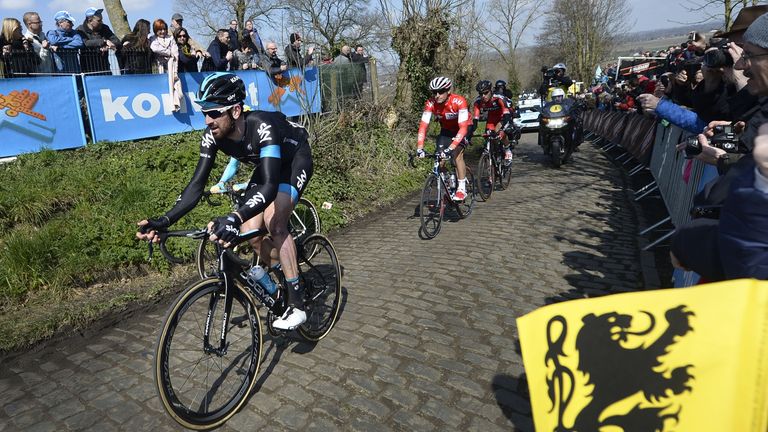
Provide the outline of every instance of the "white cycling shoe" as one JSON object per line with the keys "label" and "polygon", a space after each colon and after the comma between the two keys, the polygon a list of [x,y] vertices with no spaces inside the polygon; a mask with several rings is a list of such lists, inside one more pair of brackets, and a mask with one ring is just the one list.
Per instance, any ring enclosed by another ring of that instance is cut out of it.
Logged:
{"label": "white cycling shoe", "polygon": [[290,306],[280,318],[276,319],[273,323],[274,328],[287,331],[293,330],[305,322],[306,322],[307,316],[303,310]]}

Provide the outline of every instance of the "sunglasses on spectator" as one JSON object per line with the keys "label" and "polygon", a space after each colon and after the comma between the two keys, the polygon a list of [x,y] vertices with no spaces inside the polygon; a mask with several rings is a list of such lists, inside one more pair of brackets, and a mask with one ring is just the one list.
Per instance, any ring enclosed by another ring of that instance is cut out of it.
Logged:
{"label": "sunglasses on spectator", "polygon": [[179,38],[188,38],[188,35],[184,34],[180,34],[176,37]]}
{"label": "sunglasses on spectator", "polygon": [[432,94],[435,95],[439,94],[443,94],[449,91],[447,90],[449,89],[443,89],[445,90],[432,90]]}

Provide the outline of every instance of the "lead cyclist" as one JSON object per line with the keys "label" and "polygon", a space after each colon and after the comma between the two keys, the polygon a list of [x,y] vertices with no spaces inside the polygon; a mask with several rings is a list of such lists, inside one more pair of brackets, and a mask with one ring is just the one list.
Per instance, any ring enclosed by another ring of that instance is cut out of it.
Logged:
{"label": "lead cyclist", "polygon": [[303,290],[299,283],[296,246],[288,230],[288,222],[293,209],[312,176],[313,168],[311,152],[306,129],[290,121],[280,112],[244,111],[243,105],[246,95],[245,84],[236,74],[220,72],[207,76],[202,82],[195,101],[202,109],[207,127],[200,145],[200,157],[192,178],[171,210],[161,216],[140,221],[136,238],[157,242],[156,230],[167,228],[195,207],[202,196],[219,150],[243,163],[254,167],[245,194],[246,203],[230,214],[216,218],[208,224],[210,239],[227,247],[240,233],[266,227],[271,236],[271,241],[260,237],[253,246],[260,251],[259,255],[268,262],[272,248],[278,249],[280,263],[287,282],[287,307],[285,313],[273,323],[274,327],[283,330],[293,330],[306,321]]}

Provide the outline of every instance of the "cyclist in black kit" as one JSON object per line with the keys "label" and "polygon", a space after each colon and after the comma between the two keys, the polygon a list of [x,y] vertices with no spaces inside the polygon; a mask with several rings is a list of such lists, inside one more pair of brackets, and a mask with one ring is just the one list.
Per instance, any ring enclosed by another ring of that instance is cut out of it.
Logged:
{"label": "cyclist in black kit", "polygon": [[287,302],[289,306],[284,315],[274,322],[276,329],[291,330],[306,322],[306,314],[303,310],[303,293],[298,281],[298,269],[296,248],[287,226],[291,212],[312,175],[313,166],[307,131],[301,125],[288,121],[281,112],[243,111],[243,104],[246,94],[244,82],[237,75],[221,72],[207,76],[201,85],[195,102],[201,106],[207,128],[201,141],[200,158],[192,178],[172,209],[164,215],[139,222],[140,229],[136,236],[141,240],[157,241],[154,230],[168,227],[194,208],[202,196],[216,157],[218,149],[243,163],[255,166],[245,194],[245,203],[235,212],[214,219],[208,226],[211,233],[210,239],[226,246],[241,233],[266,226],[271,235],[271,242],[261,236],[253,244],[262,259],[269,261],[273,249],[279,250],[279,260],[288,285]]}

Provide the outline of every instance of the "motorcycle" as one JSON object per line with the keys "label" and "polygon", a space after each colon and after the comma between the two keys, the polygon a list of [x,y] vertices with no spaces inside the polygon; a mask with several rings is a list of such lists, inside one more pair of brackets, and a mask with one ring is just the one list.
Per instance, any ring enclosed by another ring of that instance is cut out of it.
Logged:
{"label": "motorcycle", "polygon": [[545,154],[550,156],[553,166],[557,168],[567,161],[568,161],[576,145],[576,120],[574,117],[576,114],[576,108],[570,100],[567,99],[562,102],[549,101],[542,108],[540,113],[539,144],[543,149]]}

